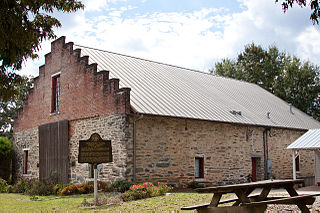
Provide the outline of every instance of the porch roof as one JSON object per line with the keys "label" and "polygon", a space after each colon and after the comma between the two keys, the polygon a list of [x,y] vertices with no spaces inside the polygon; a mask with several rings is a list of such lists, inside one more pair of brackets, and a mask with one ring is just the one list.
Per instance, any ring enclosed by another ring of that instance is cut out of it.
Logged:
{"label": "porch roof", "polygon": [[320,149],[320,129],[311,129],[309,130],[295,141],[286,148],[288,149]]}

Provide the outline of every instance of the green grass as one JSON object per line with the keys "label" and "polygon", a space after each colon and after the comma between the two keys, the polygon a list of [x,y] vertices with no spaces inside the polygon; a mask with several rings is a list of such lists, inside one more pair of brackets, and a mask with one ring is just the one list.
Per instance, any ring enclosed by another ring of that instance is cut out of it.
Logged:
{"label": "green grass", "polygon": [[[85,197],[89,202],[93,200],[93,195],[80,196],[71,196],[61,197],[57,200],[55,196],[37,196],[40,200],[34,201],[30,200],[30,196],[17,194],[0,194],[0,212],[140,212],[138,213],[147,212],[178,212],[182,206],[187,206],[211,202],[212,194],[184,193],[173,193],[170,195],[157,197],[134,201],[125,202],[120,205],[103,206],[95,207],[83,207],[81,203],[82,203]],[[194,211],[182,211],[185,212],[196,212]]]}

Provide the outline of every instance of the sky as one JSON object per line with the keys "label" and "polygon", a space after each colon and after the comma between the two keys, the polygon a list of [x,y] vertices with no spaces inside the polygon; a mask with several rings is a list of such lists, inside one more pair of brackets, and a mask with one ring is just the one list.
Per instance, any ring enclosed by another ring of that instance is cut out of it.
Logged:
{"label": "sky", "polygon": [[[315,64],[320,66],[320,26],[312,24],[309,18],[311,12],[310,7],[302,8],[296,6],[283,14],[281,5],[273,0],[82,0],[86,9],[73,13],[56,13],[52,14],[61,21],[63,27],[55,29],[57,37],[66,36],[66,41],[81,45],[124,54],[206,72],[224,58],[235,58],[243,50],[245,46],[253,42],[267,49],[270,45],[274,45],[291,55],[295,55],[304,60],[308,60]],[[38,76],[40,66],[44,64],[44,55],[50,52],[50,39],[42,43],[40,51],[38,52],[39,58],[35,60],[28,59],[19,73],[25,75]]]}

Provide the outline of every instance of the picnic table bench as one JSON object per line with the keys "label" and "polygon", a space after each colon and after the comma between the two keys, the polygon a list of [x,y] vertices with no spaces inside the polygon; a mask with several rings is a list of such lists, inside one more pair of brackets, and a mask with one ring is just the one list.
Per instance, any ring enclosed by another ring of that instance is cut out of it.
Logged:
{"label": "picnic table bench", "polygon": [[[267,209],[267,204],[274,204],[297,205],[302,212],[306,213],[310,212],[306,205],[312,205],[315,200],[315,196],[319,196],[320,194],[304,195],[299,195],[294,188],[295,184],[299,184],[303,182],[302,178],[295,180],[269,180],[247,183],[231,185],[211,187],[196,189],[197,193],[213,193],[212,199],[210,203],[185,207],[182,207],[181,210],[196,210],[201,213],[218,212],[224,212],[228,213],[237,212],[263,212]],[[286,190],[291,197],[268,197],[270,190],[279,188],[282,188]],[[225,200],[221,201],[222,194],[234,193],[238,198]],[[250,195],[254,190],[259,188],[263,189],[260,194]],[[229,202],[234,202],[232,206],[217,207],[220,204],[231,203]]]}

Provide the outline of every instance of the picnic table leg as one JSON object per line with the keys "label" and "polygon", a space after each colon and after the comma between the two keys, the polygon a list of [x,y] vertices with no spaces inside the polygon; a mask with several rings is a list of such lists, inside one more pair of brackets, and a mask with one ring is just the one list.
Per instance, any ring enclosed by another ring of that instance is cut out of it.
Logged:
{"label": "picnic table leg", "polygon": [[265,200],[266,199],[268,195],[271,190],[271,187],[266,187],[268,188],[263,188],[263,189],[258,198],[254,199],[258,201]]}
{"label": "picnic table leg", "polygon": [[[304,201],[299,201],[296,205],[298,206],[302,213],[309,213],[310,211],[306,205]],[[285,187],[285,188],[291,197],[298,196],[298,194],[294,188],[294,187],[293,183],[292,185]]]}
{"label": "picnic table leg", "polygon": [[250,203],[250,199],[248,197],[247,193],[246,193],[241,190],[235,190],[235,193],[239,199],[240,202],[243,203]]}
{"label": "picnic table leg", "polygon": [[[246,197],[247,196],[253,191],[254,191],[254,188],[251,188],[249,189],[245,192]],[[233,205],[234,206],[240,206],[238,205],[242,202],[238,199]]]}
{"label": "picnic table leg", "polygon": [[211,201],[210,206],[217,207],[219,203],[222,196],[222,193],[214,193],[213,197]]}

